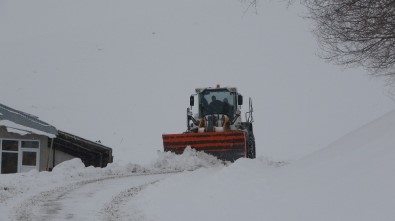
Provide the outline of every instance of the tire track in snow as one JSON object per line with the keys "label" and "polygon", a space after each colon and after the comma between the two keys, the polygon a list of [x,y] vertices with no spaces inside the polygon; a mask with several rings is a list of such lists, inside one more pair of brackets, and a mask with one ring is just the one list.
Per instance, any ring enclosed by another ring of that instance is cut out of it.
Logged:
{"label": "tire track in snow", "polygon": [[[118,179],[137,176],[146,176],[164,174],[177,173],[180,171],[174,171],[170,172],[146,173],[138,174],[120,175],[108,176],[99,178],[84,180],[62,186],[54,188],[50,190],[42,192],[26,200],[15,208],[14,215],[10,220],[23,221],[32,221],[41,220],[39,221],[51,220],[51,215],[62,209],[62,205],[58,202],[71,192],[89,184],[97,183],[97,182],[109,180],[114,179]],[[133,196],[142,189],[147,186],[158,181],[159,180],[155,180],[155,181],[135,187],[133,187],[122,192],[115,196],[110,203],[103,210],[106,215],[105,216],[107,220],[119,220],[113,218],[116,217],[116,210],[111,208],[117,208],[120,203]],[[40,208],[44,208],[48,211],[49,215],[40,216],[38,217],[34,212],[39,210]],[[73,219],[72,215],[65,218],[71,220]],[[109,215],[112,211],[114,215]]]}
{"label": "tire track in snow", "polygon": [[[33,215],[33,210],[38,207],[42,207],[47,206],[50,211],[56,211],[60,209],[60,205],[55,202],[63,197],[69,192],[79,188],[82,186],[92,183],[108,179],[113,179],[119,177],[106,177],[103,178],[88,180],[81,181],[63,186],[57,187],[48,191],[45,191],[38,194],[25,201],[16,208],[15,215],[14,219],[18,221],[33,221],[34,219]],[[42,217],[44,221],[49,217]]]}
{"label": "tire track in snow", "polygon": [[159,180],[157,180],[152,182],[135,187],[130,188],[121,192],[112,199],[111,202],[104,207],[103,211],[105,215],[105,221],[121,221],[123,216],[120,212],[121,208],[120,207],[135,196],[142,190],[146,188],[146,187],[155,183],[159,182]]}

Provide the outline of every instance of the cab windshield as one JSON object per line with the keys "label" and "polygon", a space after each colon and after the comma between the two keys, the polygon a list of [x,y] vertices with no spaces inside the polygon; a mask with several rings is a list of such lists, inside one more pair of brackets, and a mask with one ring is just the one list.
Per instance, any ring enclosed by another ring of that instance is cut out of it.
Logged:
{"label": "cab windshield", "polygon": [[218,89],[216,90],[206,90],[201,93],[199,97],[200,100],[199,105],[200,112],[202,116],[214,114],[223,114],[227,115],[231,118],[233,117],[235,108],[235,92],[231,92],[225,89]]}

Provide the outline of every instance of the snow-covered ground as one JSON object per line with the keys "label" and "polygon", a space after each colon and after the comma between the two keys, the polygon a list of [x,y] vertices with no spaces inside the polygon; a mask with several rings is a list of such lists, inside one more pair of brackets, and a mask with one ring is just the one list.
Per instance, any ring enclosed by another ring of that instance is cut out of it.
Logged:
{"label": "snow-covered ground", "polygon": [[393,208],[395,204],[395,150],[394,146],[395,118],[395,112],[390,112],[379,119],[349,134],[327,147],[298,161],[290,163],[280,167],[268,165],[267,161],[260,159],[253,160],[241,159],[227,167],[208,169],[200,169],[196,171],[173,176],[154,186],[149,187],[137,197],[141,206],[150,220],[185,220],[186,215],[188,220],[296,220],[300,221],[329,220],[359,221],[384,220],[392,220],[395,216]]}
{"label": "snow-covered ground", "polygon": [[[104,169],[85,168],[79,160],[72,160],[58,165],[53,172],[32,172],[22,174],[0,175],[0,220],[137,220],[146,221],[204,220],[335,221],[394,220],[395,190],[395,148],[395,112],[391,112],[347,135],[323,149],[327,144],[364,123],[394,109],[394,103],[384,95],[381,82],[367,80],[365,71],[358,69],[342,70],[338,67],[327,64],[315,56],[317,50],[307,22],[301,18],[304,10],[296,4],[287,9],[285,1],[258,1],[258,7],[247,10],[250,0],[203,0],[195,1],[173,0],[132,1],[126,0],[56,0],[16,1],[0,0],[0,103],[34,115],[60,129],[91,140],[98,140],[114,149],[115,162]],[[237,86],[244,97],[253,97],[258,159],[253,160],[241,159],[232,164],[225,164],[209,156],[189,150],[182,156],[155,152],[162,149],[161,134],[184,131],[185,112],[189,96],[196,87],[214,86],[219,83],[224,86]]]}
{"label": "snow-covered ground", "polygon": [[126,166],[113,164],[104,169],[92,168],[85,168],[79,160],[71,160],[57,166],[53,172],[0,175],[0,220],[147,220],[162,221],[185,220],[214,220],[218,221],[241,220],[286,220],[305,221],[328,220],[354,221],[393,220],[395,213],[393,209],[395,202],[395,160],[394,138],[395,126],[395,110],[349,134],[323,149],[297,161],[291,162],[274,162],[265,158],[249,159],[239,159],[234,164],[223,163],[210,156],[189,149],[182,155],[175,155],[168,153],[159,153],[158,157],[149,164],[144,166],[130,164]]}
{"label": "snow-covered ground", "polygon": [[[173,174],[185,171],[192,171],[202,167],[209,168],[222,167],[226,164],[211,156],[189,149],[182,155],[176,155],[168,153],[159,153],[158,157],[149,164],[144,166],[133,164],[123,165],[111,164],[104,169],[89,167],[85,168],[84,164],[77,158],[57,165],[52,172],[42,172],[32,171],[28,173],[0,175],[0,220],[62,220],[66,219],[77,220],[117,220],[120,205],[124,200],[129,198],[148,185],[155,183]],[[132,215],[134,211],[130,210],[128,215]]]}

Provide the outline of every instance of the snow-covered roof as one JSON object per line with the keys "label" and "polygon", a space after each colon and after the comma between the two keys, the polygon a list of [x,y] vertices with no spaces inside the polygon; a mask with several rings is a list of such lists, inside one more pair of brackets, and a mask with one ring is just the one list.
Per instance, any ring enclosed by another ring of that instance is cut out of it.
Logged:
{"label": "snow-covered roof", "polygon": [[47,136],[51,138],[56,137],[57,133],[57,129],[53,126],[49,124],[38,119],[38,117],[21,111],[16,110],[2,104],[0,104],[0,126],[5,126],[8,132],[18,133],[22,135],[29,134],[37,134]]}

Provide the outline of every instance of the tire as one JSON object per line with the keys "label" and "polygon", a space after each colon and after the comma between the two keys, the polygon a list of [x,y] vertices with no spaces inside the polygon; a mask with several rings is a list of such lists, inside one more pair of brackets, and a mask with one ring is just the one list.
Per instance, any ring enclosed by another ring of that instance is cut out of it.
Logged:
{"label": "tire", "polygon": [[211,115],[207,117],[207,132],[213,132],[214,130],[214,117]]}
{"label": "tire", "polygon": [[256,158],[256,154],[255,139],[253,132],[253,128],[252,123],[248,123],[246,122],[242,125],[247,134],[247,158],[254,159]]}
{"label": "tire", "polygon": [[248,141],[247,154],[247,158],[254,159],[256,158],[256,154],[255,139],[253,134],[251,130],[248,135]]}

